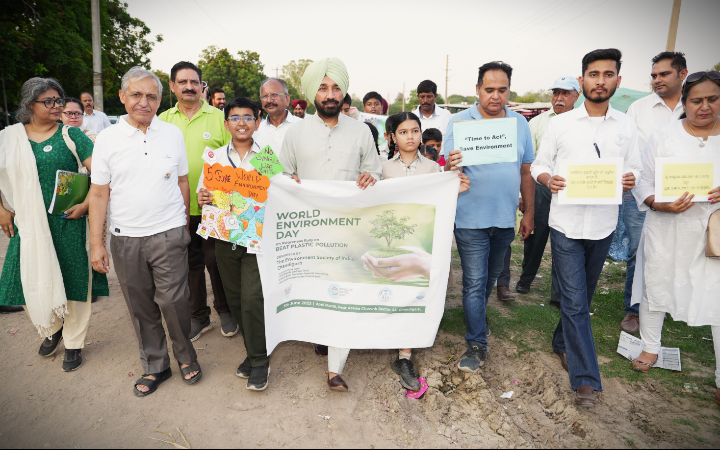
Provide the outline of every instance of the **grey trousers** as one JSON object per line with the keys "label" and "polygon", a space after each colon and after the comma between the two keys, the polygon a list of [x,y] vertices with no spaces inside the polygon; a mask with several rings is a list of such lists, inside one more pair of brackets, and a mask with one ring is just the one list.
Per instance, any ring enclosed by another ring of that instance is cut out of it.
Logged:
{"label": "grey trousers", "polygon": [[164,318],[172,343],[174,356],[180,364],[191,364],[197,362],[197,355],[189,338],[191,323],[191,306],[189,298],[188,273],[188,248],[190,238],[184,226],[179,227],[147,237],[128,237],[114,236],[111,240],[111,249],[116,271],[138,340],[142,365],[147,374],[154,374],[162,372],[170,367],[170,360],[165,332],[162,321]]}

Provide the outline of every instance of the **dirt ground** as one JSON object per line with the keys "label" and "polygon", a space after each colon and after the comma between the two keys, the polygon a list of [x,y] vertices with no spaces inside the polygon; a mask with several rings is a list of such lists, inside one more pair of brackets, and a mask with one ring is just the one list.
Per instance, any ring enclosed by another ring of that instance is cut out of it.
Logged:
{"label": "dirt ground", "polygon": [[[593,411],[575,409],[567,375],[553,354],[542,352],[519,354],[514,345],[491,336],[488,362],[480,375],[461,374],[455,365],[465,349],[462,337],[439,334],[434,347],[413,353],[417,370],[432,386],[421,400],[408,399],[389,366],[397,354],[393,351],[352,351],[344,377],[352,389],[346,395],[328,391],[326,384],[326,359],[316,356],[308,343],[288,342],[278,347],[271,357],[271,383],[267,392],[249,392],[234,371],[246,355],[240,335],[230,339],[220,336],[218,316],[212,315],[215,329],[195,343],[205,375],[197,386],[184,386],[178,372],[153,395],[141,400],[132,395],[133,382],[142,374],[135,337],[115,274],[111,272],[111,296],[95,303],[81,370],[66,374],[61,371],[63,346],[55,356],[45,360],[36,354],[41,341],[24,312],[0,316],[0,356],[6,377],[0,398],[0,448],[74,448],[107,447],[172,448],[154,439],[170,439],[154,430],[176,434],[179,427],[193,448],[319,447],[396,448],[434,447],[550,448],[567,447],[604,448],[687,448],[701,446],[720,448],[720,413],[715,405],[671,395],[665,388],[650,381],[634,386],[617,379],[602,379],[605,391],[600,397],[600,405]],[[677,420],[695,418],[702,426],[680,427]],[[0,237],[0,255],[4,256],[8,239]],[[502,393],[513,390],[513,399],[500,399]],[[698,439],[687,440],[688,432]],[[459,286],[450,290],[459,294]]]}

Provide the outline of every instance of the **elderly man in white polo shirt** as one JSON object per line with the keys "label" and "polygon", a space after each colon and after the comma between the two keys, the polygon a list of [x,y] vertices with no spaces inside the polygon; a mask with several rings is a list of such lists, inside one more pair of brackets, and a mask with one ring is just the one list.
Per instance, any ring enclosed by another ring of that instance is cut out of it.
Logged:
{"label": "elderly man in white polo shirt", "polygon": [[261,121],[258,130],[255,134],[254,139],[262,149],[268,145],[272,148],[275,153],[279,155],[285,135],[291,124],[303,120],[293,114],[287,109],[290,102],[290,98],[287,84],[284,80],[277,78],[268,78],[261,83],[260,94],[263,108],[268,114],[267,118]]}
{"label": "elderly man in white polo shirt", "polygon": [[85,132],[89,136],[93,136],[97,135],[106,128],[112,126],[106,114],[100,111],[94,109],[94,103],[92,94],[88,92],[83,92],[80,99],[84,107],[83,121],[80,127],[81,131]]}
{"label": "elderly man in white polo shirt", "polygon": [[111,247],[116,271],[139,343],[141,360],[145,373],[135,384],[134,394],[139,397],[150,395],[172,375],[166,337],[162,322],[164,317],[173,345],[173,351],[185,384],[195,384],[202,376],[195,351],[189,337],[191,325],[191,310],[188,281],[188,248],[190,237],[188,229],[189,199],[188,165],[183,134],[176,126],[160,121],[156,116],[162,93],[161,81],[150,70],[135,66],[122,77],[120,99],[129,114],[120,119],[118,125],[105,130],[98,135],[94,149],[92,186],[90,196],[91,260],[96,272],[108,273],[109,257],[103,243],[103,228],[108,202],[112,201],[108,227],[112,234]]}
{"label": "elderly man in white polo shirt", "polygon": [[423,80],[417,87],[417,94],[419,102],[419,106],[414,112],[420,118],[423,131],[432,128],[436,128],[445,136],[452,114],[448,111],[437,106],[435,102],[437,98],[437,84],[430,80]]}

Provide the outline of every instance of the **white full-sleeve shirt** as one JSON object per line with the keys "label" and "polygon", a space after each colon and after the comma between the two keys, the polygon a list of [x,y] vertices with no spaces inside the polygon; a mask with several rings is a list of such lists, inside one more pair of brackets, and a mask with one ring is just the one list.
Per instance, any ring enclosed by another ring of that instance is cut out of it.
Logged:
{"label": "white full-sleeve shirt", "polygon": [[[624,167],[623,174],[632,172],[639,181],[641,173],[641,162],[638,141],[638,131],[634,121],[629,117],[609,106],[605,117],[591,119],[584,104],[578,108],[557,116],[550,120],[542,139],[537,157],[531,168],[531,172],[536,181],[541,174],[547,173],[553,176],[558,174],[557,159],[598,159],[594,143],[599,147],[602,158],[613,158],[620,157],[624,159]],[[619,212],[618,205],[559,205],[558,194],[553,194],[549,222],[550,227],[564,234],[571,239],[598,240],[606,238],[616,229]]]}
{"label": "white full-sleeve shirt", "polygon": [[112,125],[109,120],[108,116],[104,113],[97,110],[93,110],[92,114],[83,113],[83,122],[79,129],[86,132],[89,135],[97,135],[106,128],[110,127]]}
{"label": "white full-sleeve shirt", "polygon": [[678,120],[683,113],[684,109],[680,100],[673,110],[655,93],[652,94],[636,101],[630,105],[627,113],[635,122],[638,128],[639,138],[639,146],[641,153],[647,143],[654,132],[672,122]]}

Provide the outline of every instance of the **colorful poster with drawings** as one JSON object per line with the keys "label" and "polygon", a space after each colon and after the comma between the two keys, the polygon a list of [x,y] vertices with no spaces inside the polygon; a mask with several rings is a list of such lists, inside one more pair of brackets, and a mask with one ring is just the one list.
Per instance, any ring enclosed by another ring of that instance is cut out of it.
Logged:
{"label": "colorful poster with drawings", "polygon": [[267,199],[267,189],[270,183],[269,178],[254,171],[247,171],[217,164],[212,165],[204,164],[204,182],[206,188],[212,192],[212,203],[203,207],[202,214],[202,220],[197,231],[200,236],[206,239],[213,238],[247,247],[250,240],[254,249],[260,248],[263,232],[265,203]]}
{"label": "colorful poster with drawings", "polygon": [[362,122],[366,122],[370,123],[375,126],[378,131],[379,135],[378,140],[378,146],[381,146],[387,143],[387,141],[384,136],[385,131],[386,133],[386,128],[385,124],[388,116],[377,115],[365,113],[358,113],[358,119]]}

